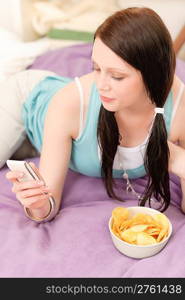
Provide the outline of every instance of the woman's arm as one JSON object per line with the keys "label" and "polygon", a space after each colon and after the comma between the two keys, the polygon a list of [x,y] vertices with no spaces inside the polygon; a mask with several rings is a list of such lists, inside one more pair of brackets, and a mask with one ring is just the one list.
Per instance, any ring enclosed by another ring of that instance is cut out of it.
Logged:
{"label": "woman's arm", "polygon": [[63,188],[70,159],[71,154],[72,140],[76,130],[76,128],[78,132],[79,126],[80,105],[79,94],[76,86],[77,85],[73,82],[68,85],[59,91],[53,98],[50,103],[46,116],[44,129],[43,144],[42,148],[40,161],[39,170],[51,192],[56,202],[57,210],[59,209]]}
{"label": "woman's arm", "polygon": [[[77,89],[76,84],[72,82],[62,89],[54,96],[49,105],[45,120],[44,128],[43,141],[39,167],[39,171],[50,191],[56,203],[56,211],[59,210],[63,188],[70,159],[71,154],[72,140],[76,132],[78,135],[79,125],[80,106],[79,93]],[[28,207],[29,213],[35,218],[42,218],[48,214],[50,206],[48,199],[42,202],[36,201]],[[21,193],[19,197],[21,199]]]}
{"label": "woman's arm", "polygon": [[[73,81],[58,92],[52,100],[49,106],[45,121],[43,144],[39,169],[47,184],[51,189],[51,191],[59,207],[67,170],[71,154],[72,140],[78,137],[80,129],[80,97],[78,88],[75,81]],[[85,115],[86,99],[89,98],[92,84],[94,80],[94,73],[92,72],[80,77],[80,81],[82,85],[84,106],[83,109]]]}
{"label": "woman's arm", "polygon": [[[71,155],[72,144],[72,140],[78,138],[80,127],[80,110],[81,110],[79,90],[75,82],[73,81],[57,92],[50,102],[45,120],[43,138],[43,143],[41,153],[39,170],[43,181],[39,182],[34,180],[23,182],[18,180],[22,176],[21,172],[11,171],[6,174],[7,179],[13,183],[12,191],[16,194],[16,197],[24,207],[28,215],[33,219],[44,219],[49,220],[59,209],[66,175]],[[88,101],[86,103],[85,99],[89,100],[89,94],[94,78],[93,72],[80,77],[80,80],[83,87],[84,105],[83,109],[84,115],[87,111]],[[55,206],[53,200],[48,196],[52,196],[55,200],[56,204],[56,209],[52,210]],[[31,163],[35,171],[38,172],[38,169]],[[44,187],[46,183],[48,187]]]}

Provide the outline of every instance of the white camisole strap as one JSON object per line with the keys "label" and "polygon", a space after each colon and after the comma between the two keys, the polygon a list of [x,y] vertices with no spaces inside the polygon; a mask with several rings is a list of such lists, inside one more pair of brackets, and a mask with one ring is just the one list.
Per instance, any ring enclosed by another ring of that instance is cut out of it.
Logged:
{"label": "white camisole strap", "polygon": [[179,92],[177,96],[176,102],[173,109],[171,121],[172,122],[175,116],[175,114],[179,105],[181,97],[183,93],[185,86],[183,82],[181,82],[181,84]]}
{"label": "white camisole strap", "polygon": [[83,110],[84,98],[83,91],[80,81],[78,77],[75,77],[75,81],[79,92],[80,98],[80,117],[79,132],[78,136],[75,140],[79,139],[79,138],[81,135],[83,128]]}

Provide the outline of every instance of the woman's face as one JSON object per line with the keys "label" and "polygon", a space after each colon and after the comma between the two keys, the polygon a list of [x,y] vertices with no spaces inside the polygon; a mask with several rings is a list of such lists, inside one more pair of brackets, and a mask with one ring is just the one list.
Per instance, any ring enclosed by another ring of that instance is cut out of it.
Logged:
{"label": "woman's face", "polygon": [[142,78],[141,73],[130,65],[116,54],[108,47],[98,38],[96,38],[94,43],[92,57],[95,80],[100,96],[104,108],[110,111],[119,111],[127,109],[136,109],[142,106],[142,104],[148,100],[145,87]]}

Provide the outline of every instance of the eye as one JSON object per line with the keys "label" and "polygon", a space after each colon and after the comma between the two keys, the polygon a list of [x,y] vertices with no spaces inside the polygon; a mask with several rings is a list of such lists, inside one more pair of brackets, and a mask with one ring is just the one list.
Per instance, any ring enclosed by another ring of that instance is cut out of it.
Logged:
{"label": "eye", "polygon": [[110,73],[110,74],[112,78],[113,79],[119,81],[121,81],[123,78],[124,80],[124,78],[123,74],[115,73],[111,72],[113,73]]}
{"label": "eye", "polygon": [[125,78],[123,77],[117,77],[113,76],[111,77],[115,80],[121,81],[121,80]]}

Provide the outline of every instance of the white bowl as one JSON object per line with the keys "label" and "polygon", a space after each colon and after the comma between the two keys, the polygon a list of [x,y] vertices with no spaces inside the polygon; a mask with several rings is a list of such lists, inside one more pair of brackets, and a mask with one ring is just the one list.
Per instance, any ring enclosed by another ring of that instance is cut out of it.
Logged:
{"label": "white bowl", "polygon": [[[172,233],[172,225],[169,219],[167,217],[169,224],[169,233],[167,237],[159,243],[150,245],[138,245],[130,244],[118,238],[112,231],[112,216],[109,220],[109,229],[113,243],[115,246],[119,251],[127,256],[134,258],[144,258],[152,256],[158,253],[167,243]],[[137,207],[127,207],[131,217],[137,213],[142,213],[150,215],[159,214],[160,212],[156,210],[151,208],[145,207],[135,206]]]}

